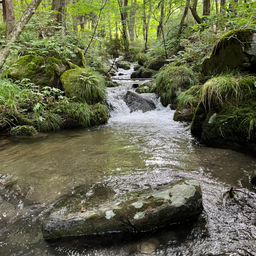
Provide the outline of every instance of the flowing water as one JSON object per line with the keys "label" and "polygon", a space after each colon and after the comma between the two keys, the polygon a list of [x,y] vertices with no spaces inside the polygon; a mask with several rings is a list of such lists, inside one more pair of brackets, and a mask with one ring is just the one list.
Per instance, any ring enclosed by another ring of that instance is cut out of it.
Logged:
{"label": "flowing water", "polygon": [[[255,188],[249,182],[249,176],[256,168],[256,159],[243,153],[225,149],[211,148],[200,145],[191,137],[188,125],[173,121],[173,111],[162,106],[153,95],[147,95],[157,103],[157,109],[146,113],[136,112],[131,113],[121,98],[127,90],[132,88],[133,81],[119,80],[121,86],[108,90],[109,100],[113,108],[108,124],[99,127],[66,131],[49,134],[36,140],[12,140],[2,137],[0,143],[0,255],[86,255],[90,256],[111,255],[250,255],[256,255],[256,209],[254,204],[256,200]],[[48,242],[43,239],[41,229],[43,220],[56,208],[68,206],[79,212],[81,205],[87,207],[133,192],[184,178],[199,179],[202,188],[204,211],[197,221],[159,229],[148,233],[136,234],[128,237],[118,234],[81,238],[64,239],[54,242]],[[223,205],[222,194],[232,187],[238,188],[247,193],[240,200],[227,202]],[[131,74],[120,70],[125,74],[120,78],[127,78]]]}

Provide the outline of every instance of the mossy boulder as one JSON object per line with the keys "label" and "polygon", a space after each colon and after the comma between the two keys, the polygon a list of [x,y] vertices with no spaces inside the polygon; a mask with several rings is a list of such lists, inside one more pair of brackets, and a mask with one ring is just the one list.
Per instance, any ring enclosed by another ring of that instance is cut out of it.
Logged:
{"label": "mossy boulder", "polygon": [[137,64],[134,66],[134,71],[136,71],[140,69],[141,67],[141,65]]}
{"label": "mossy boulder", "polygon": [[159,73],[157,74],[156,79],[155,93],[161,98],[161,102],[165,107],[170,104],[176,104],[176,99],[179,94],[184,91],[188,89],[192,86],[197,84],[198,82],[198,74],[194,72],[191,68],[185,65],[179,66],[175,66],[171,64],[170,65],[163,67]]}
{"label": "mossy boulder", "polygon": [[159,58],[157,59],[151,59],[149,60],[145,63],[143,64],[149,69],[151,69],[157,71],[161,69],[164,65],[169,63],[170,62],[163,58]]}
{"label": "mossy boulder", "polygon": [[19,126],[13,127],[10,131],[10,135],[13,137],[19,137],[36,136],[38,134],[37,130],[32,126],[24,125],[23,126]]}
{"label": "mossy boulder", "polygon": [[141,67],[136,71],[135,71],[131,74],[131,78],[149,78],[153,77],[156,73],[156,71],[152,70],[149,69],[142,66],[143,67]]}
{"label": "mossy boulder", "polygon": [[153,92],[154,88],[154,83],[150,81],[147,82],[140,85],[138,86],[140,87],[136,88],[135,92],[140,93],[149,93]]}
{"label": "mossy boulder", "polygon": [[147,59],[147,58],[146,54],[142,53],[138,53],[136,56],[136,58],[138,62],[139,65],[142,66],[146,63]]}
{"label": "mossy boulder", "polygon": [[74,97],[76,101],[82,102],[86,102],[89,104],[95,104],[104,101],[106,94],[106,88],[104,80],[102,76],[98,73],[88,68],[87,69],[83,68],[78,68],[76,69],[68,70],[61,76],[61,80],[63,87],[65,93],[67,97],[73,98]]}
{"label": "mossy boulder", "polygon": [[224,71],[231,70],[237,70],[255,73],[256,67],[256,31],[249,29],[243,29],[239,30],[232,30],[225,34],[213,48],[212,52],[209,58],[204,61],[202,65],[202,72],[205,76],[209,76],[213,74],[220,74]]}
{"label": "mossy boulder", "polygon": [[201,99],[195,111],[192,123],[191,124],[191,132],[194,136],[199,137],[201,142],[209,144],[234,143],[244,144],[247,143],[256,143],[256,91],[255,89],[256,77],[251,76],[233,75],[227,75],[209,79],[202,87]]}
{"label": "mossy boulder", "polygon": [[40,86],[41,88],[45,86],[55,87],[61,89],[62,87],[60,80],[60,76],[67,70],[78,66],[66,61],[62,61],[53,57],[48,57],[46,58],[41,56],[31,55],[27,55],[22,57],[21,57],[10,66],[2,75],[3,78],[10,78],[14,80],[19,80],[28,79],[35,84]]}
{"label": "mossy boulder", "polygon": [[140,196],[130,195],[133,199],[124,198],[118,201],[113,201],[107,204],[102,204],[97,207],[90,207],[83,213],[78,210],[74,213],[65,212],[60,210],[52,213],[43,223],[43,235],[45,239],[57,239],[62,237],[88,235],[94,235],[112,233],[120,233],[127,234],[135,232],[143,232],[169,225],[187,221],[195,219],[199,216],[203,209],[202,202],[202,195],[200,185],[197,180],[183,180],[176,183],[172,183],[165,186],[160,187],[156,190],[152,191],[141,191]]}
{"label": "mossy boulder", "polygon": [[125,70],[129,70],[131,66],[131,63],[127,61],[118,61],[116,64],[117,67],[120,68],[124,69]]}

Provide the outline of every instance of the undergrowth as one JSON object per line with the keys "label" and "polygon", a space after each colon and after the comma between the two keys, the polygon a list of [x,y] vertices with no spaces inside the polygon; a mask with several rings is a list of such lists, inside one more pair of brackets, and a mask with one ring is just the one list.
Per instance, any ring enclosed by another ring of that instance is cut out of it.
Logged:
{"label": "undergrowth", "polygon": [[157,95],[161,97],[161,101],[164,106],[167,106],[168,104],[172,104],[176,102],[176,97],[183,91],[188,89],[192,86],[197,84],[198,82],[198,75],[190,68],[185,65],[179,66],[175,66],[171,64],[170,65],[163,67],[156,77],[156,84],[155,91]]}
{"label": "undergrowth", "polygon": [[47,87],[43,88],[41,92],[34,92],[32,89],[32,85],[19,82],[14,83],[10,80],[4,79],[0,79],[0,108],[1,112],[0,117],[0,130],[7,125],[11,127],[18,125],[32,125],[36,127],[38,131],[46,132],[47,131],[56,131],[66,127],[80,126],[87,127],[91,125],[97,124],[97,119],[99,122],[102,117],[106,123],[108,115],[107,110],[101,103],[97,105],[98,112],[96,113],[93,108],[86,103],[75,102],[71,99],[64,96],[61,90],[54,88]]}

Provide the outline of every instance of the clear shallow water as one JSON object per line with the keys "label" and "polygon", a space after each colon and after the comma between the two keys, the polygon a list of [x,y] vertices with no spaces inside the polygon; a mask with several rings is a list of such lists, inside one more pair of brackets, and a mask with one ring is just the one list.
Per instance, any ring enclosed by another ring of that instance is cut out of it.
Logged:
{"label": "clear shallow water", "polygon": [[[249,182],[249,177],[256,167],[256,158],[232,150],[212,148],[201,146],[191,137],[188,125],[172,121],[173,111],[158,104],[156,110],[144,113],[136,112],[130,114],[126,106],[122,101],[122,96],[127,89],[131,89],[133,82],[125,81],[125,85],[109,89],[109,99],[114,107],[108,124],[97,128],[64,131],[36,140],[16,140],[2,139],[0,145],[0,255],[139,255],[256,255],[255,245],[256,241],[256,209],[253,204],[256,200],[255,188]],[[53,209],[68,206],[74,211],[79,211],[81,206],[88,207],[122,195],[131,192],[181,179],[182,177],[199,179],[203,193],[204,212],[197,221],[128,237],[113,234],[106,237],[64,239],[51,244],[43,240],[41,230],[42,222]],[[222,194],[232,186],[250,194],[252,198],[246,196],[238,202],[228,202],[223,207]]]}

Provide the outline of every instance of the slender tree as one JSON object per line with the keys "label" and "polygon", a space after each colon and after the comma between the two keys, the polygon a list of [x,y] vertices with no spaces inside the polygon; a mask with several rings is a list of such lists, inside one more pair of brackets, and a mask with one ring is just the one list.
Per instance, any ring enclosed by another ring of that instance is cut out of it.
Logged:
{"label": "slender tree", "polygon": [[226,0],[220,0],[220,13],[223,14],[225,13],[224,4],[225,6]]}
{"label": "slender tree", "polygon": [[179,35],[181,34],[184,23],[184,21],[188,13],[189,8],[190,4],[190,0],[186,0],[186,4],[182,18],[180,24],[178,34]]}
{"label": "slender tree", "polygon": [[128,0],[117,0],[118,2],[121,17],[122,31],[122,37],[125,51],[125,55],[128,55],[129,47],[129,42],[127,30],[127,19],[128,15],[127,12]]}
{"label": "slender tree", "polygon": [[192,5],[190,6],[190,10],[192,14],[192,15],[198,24],[201,24],[202,22],[202,21],[197,12],[197,8],[198,0],[192,0]]}
{"label": "slender tree", "polygon": [[11,34],[9,35],[6,47],[1,50],[0,53],[0,69],[2,68],[10,52],[10,48],[12,44],[16,41],[23,30],[25,26],[29,21],[32,16],[35,12],[42,0],[32,0],[31,2],[25,11],[17,25],[14,28]]}
{"label": "slender tree", "polygon": [[87,52],[90,47],[91,44],[95,36],[97,29],[101,16],[102,12],[106,5],[108,1],[109,0],[105,0],[102,4],[101,8],[100,9],[97,21],[95,26],[94,27],[93,36],[92,34],[91,39],[84,53],[85,56]]}
{"label": "slender tree", "polygon": [[209,16],[210,14],[210,0],[203,0],[203,15],[205,16]]}
{"label": "slender tree", "polygon": [[131,6],[129,16],[129,21],[128,25],[130,40],[132,43],[134,40],[135,35],[134,32],[135,24],[135,20],[137,4],[137,0],[131,0]]}
{"label": "slender tree", "polygon": [[3,21],[6,22],[6,34],[8,37],[13,30],[15,25],[15,18],[13,5],[13,1],[11,0],[4,0],[2,1],[3,11]]}

